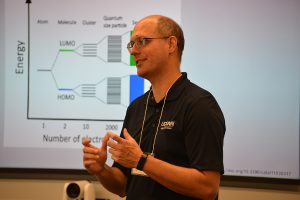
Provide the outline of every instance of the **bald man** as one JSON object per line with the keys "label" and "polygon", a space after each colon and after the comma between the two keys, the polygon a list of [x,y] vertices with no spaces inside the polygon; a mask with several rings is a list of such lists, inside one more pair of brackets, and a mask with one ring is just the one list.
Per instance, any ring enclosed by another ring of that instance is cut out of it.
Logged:
{"label": "bald man", "polygon": [[[134,57],[138,75],[150,81],[152,87],[146,93],[132,102],[128,107],[120,136],[109,131],[104,137],[100,148],[91,144],[89,140],[83,140],[83,163],[88,172],[95,175],[104,187],[110,191],[122,197],[127,196],[127,200],[149,200],[170,199],[174,200],[201,199],[217,199],[221,175],[224,173],[223,160],[223,143],[225,132],[225,121],[221,109],[212,94],[189,81],[186,73],[180,71],[181,58],[184,47],[184,37],[182,29],[175,21],[167,17],[158,15],[153,15],[144,18],[137,23],[127,47],[130,53]],[[111,167],[106,164],[107,156],[107,151],[111,153],[114,162]]]}

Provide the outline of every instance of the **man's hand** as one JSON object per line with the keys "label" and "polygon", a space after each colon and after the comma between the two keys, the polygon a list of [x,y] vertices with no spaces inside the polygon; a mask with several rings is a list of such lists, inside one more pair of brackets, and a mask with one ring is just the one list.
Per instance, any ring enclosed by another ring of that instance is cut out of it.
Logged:
{"label": "man's hand", "polygon": [[97,174],[101,172],[104,169],[105,163],[107,159],[107,142],[109,138],[107,134],[106,134],[102,140],[102,146],[99,148],[91,144],[89,139],[85,139],[82,141],[83,147],[83,163],[88,172],[92,174]]}
{"label": "man's hand", "polygon": [[136,142],[131,136],[128,132],[126,128],[123,131],[124,138],[122,138],[115,134],[111,132],[106,133],[110,138],[108,142],[107,141],[107,146],[110,146],[109,151],[112,155],[112,159],[123,166],[129,168],[135,168],[143,152],[142,151],[139,146]]}

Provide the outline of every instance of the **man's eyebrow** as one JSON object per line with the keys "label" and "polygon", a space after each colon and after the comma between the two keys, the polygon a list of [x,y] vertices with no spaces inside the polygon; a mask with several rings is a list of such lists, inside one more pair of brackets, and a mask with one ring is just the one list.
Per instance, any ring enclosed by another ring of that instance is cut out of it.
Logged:
{"label": "man's eyebrow", "polygon": [[134,41],[140,38],[145,38],[142,36],[136,36],[131,38],[130,37],[130,41]]}

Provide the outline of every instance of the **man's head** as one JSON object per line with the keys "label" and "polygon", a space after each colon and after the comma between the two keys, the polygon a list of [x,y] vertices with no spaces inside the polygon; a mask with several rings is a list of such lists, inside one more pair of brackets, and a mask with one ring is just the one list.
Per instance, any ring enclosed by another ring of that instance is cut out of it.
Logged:
{"label": "man's head", "polygon": [[183,33],[181,29],[177,23],[171,19],[167,17],[158,15],[153,15],[144,18],[137,23],[133,31],[130,42],[128,48],[131,54],[135,57],[136,65],[138,70],[138,74],[143,77],[147,78],[146,74],[147,75],[152,74],[156,74],[168,70],[167,66],[174,66],[179,68],[180,63],[183,49],[184,49],[184,38]]}
{"label": "man's head", "polygon": [[184,44],[185,40],[184,39],[184,35],[182,30],[180,26],[173,20],[167,17],[162,16],[158,18],[157,29],[157,30],[161,35],[168,36],[175,36],[177,40],[177,45],[178,49],[179,59],[181,62],[182,53],[184,49]]}

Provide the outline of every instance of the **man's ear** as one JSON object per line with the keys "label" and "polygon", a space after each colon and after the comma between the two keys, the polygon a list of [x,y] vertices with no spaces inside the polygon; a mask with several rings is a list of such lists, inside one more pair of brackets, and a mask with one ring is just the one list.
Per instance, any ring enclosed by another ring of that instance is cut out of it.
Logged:
{"label": "man's ear", "polygon": [[178,50],[176,49],[178,48],[177,45],[177,38],[174,36],[170,36],[169,39],[169,53],[173,53]]}

